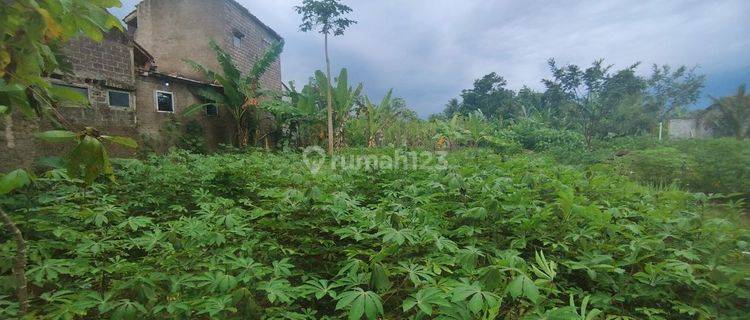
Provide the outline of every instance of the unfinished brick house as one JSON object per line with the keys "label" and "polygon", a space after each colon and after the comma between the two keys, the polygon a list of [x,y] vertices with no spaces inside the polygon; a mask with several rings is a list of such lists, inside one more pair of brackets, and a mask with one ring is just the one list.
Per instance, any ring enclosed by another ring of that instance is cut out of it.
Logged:
{"label": "unfinished brick house", "polygon": [[[62,113],[72,127],[93,126],[109,134],[129,136],[138,139],[142,148],[159,152],[171,147],[182,129],[178,124],[183,125],[189,121],[197,121],[202,129],[210,150],[222,143],[230,143],[234,129],[230,116],[214,108],[208,108],[198,115],[186,117],[181,114],[184,109],[201,101],[194,93],[199,87],[210,86],[201,75],[183,61],[188,58],[214,70],[221,70],[209,45],[210,40],[214,40],[230,53],[242,71],[247,72],[273,41],[281,40],[281,36],[234,0],[144,0],[124,20],[128,32],[112,31],[99,43],[86,39],[73,40],[63,49],[72,67],[72,74],[54,74],[51,80],[54,85],[65,86],[79,91],[88,97],[91,104],[90,108],[63,108]],[[11,145],[0,136],[0,164],[7,166],[30,165],[34,158],[51,155],[49,146],[32,135],[48,125],[23,119],[19,115],[13,122],[14,141]],[[260,80],[264,88],[278,91],[282,90],[281,65],[278,60]],[[133,152],[116,148],[112,151],[119,156],[132,155]]]}

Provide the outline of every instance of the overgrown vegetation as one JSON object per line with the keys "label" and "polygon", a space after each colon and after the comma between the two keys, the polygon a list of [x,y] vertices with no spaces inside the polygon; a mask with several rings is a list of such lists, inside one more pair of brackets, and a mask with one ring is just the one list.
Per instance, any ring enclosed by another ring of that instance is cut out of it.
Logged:
{"label": "overgrown vegetation", "polygon": [[[746,315],[748,298],[748,232],[741,224],[740,204],[669,188],[656,190],[607,172],[585,171],[556,165],[542,157],[520,155],[508,158],[480,149],[451,153],[448,168],[430,167],[414,170],[343,171],[324,170],[313,176],[297,154],[252,153],[204,156],[180,152],[139,161],[122,161],[116,185],[95,185],[88,188],[59,169],[39,178],[34,187],[0,199],[28,237],[31,303],[34,314],[48,318],[218,318],[222,319],[285,318],[301,319],[338,318],[541,319],[740,319]],[[6,296],[2,300],[4,317],[13,317],[19,306]],[[13,256],[12,242],[4,242],[0,249],[3,257]],[[1,259],[0,270],[7,276],[10,259]],[[2,292],[13,290],[6,281]]]}
{"label": "overgrown vegetation", "polygon": [[[235,119],[237,147],[208,156],[200,124],[192,121],[185,128],[176,120],[163,130],[181,134],[170,154],[110,161],[103,141],[136,147],[132,139],[108,136],[91,127],[73,133],[55,113],[56,103],[83,101],[74,94],[52,88],[44,77],[63,66],[56,50],[71,36],[83,34],[95,40],[120,24],[104,10],[119,1],[20,1],[0,7],[5,33],[0,44],[0,115],[6,115],[6,142],[12,143],[12,112],[46,117],[62,129],[38,134],[41,139],[75,145],[62,161],[48,161],[53,170],[34,173],[22,169],[0,175],[0,213],[7,231],[0,238],[0,318],[47,319],[569,319],[745,319],[750,305],[750,235],[745,214],[750,193],[750,120],[744,86],[734,96],[717,99],[703,115],[717,134],[735,138],[662,142],[663,122],[697,99],[704,77],[685,67],[654,66],[651,77],[637,76],[634,65],[614,72],[600,60],[585,68],[548,61],[552,76],[541,93],[525,87],[515,93],[496,72],[484,76],[448,104],[444,113],[424,121],[390,90],[379,102],[370,101],[361,84],[351,86],[346,68],[332,78],[328,61],[299,92],[292,83],[288,101],[260,87],[260,77],[278,57],[284,44],[274,43],[245,76],[217,44],[212,45],[223,70],[217,73],[192,62],[216,87],[198,92],[208,103],[189,108],[194,112],[208,105],[227,109]],[[346,156],[385,157],[408,150],[450,151],[447,164],[395,169],[339,170],[325,166],[313,174],[296,149],[321,145]],[[302,31],[316,30],[328,37],[342,34],[354,21],[344,17],[351,9],[335,0],[305,1],[295,10],[303,16]],[[273,135],[277,153],[248,149],[251,128],[260,128],[260,111],[274,114],[276,133],[254,133],[254,146]]]}

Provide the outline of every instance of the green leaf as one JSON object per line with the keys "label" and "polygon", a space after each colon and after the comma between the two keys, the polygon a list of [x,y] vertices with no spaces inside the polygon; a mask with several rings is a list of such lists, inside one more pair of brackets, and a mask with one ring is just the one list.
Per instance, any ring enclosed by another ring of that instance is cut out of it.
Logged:
{"label": "green leaf", "polygon": [[134,149],[138,147],[138,143],[133,139],[128,137],[112,136],[101,136],[102,139],[107,141],[113,143],[130,148]]}
{"label": "green leaf", "polygon": [[371,278],[370,282],[371,286],[375,288],[378,291],[385,291],[391,287],[391,283],[389,279],[387,270],[382,264],[377,263],[372,265],[371,270]]}
{"label": "green leaf", "polygon": [[69,104],[73,104],[88,105],[89,101],[88,97],[73,89],[63,86],[54,85],[49,87],[49,91],[53,99],[57,101],[66,103],[66,107]]}
{"label": "green leaf", "polygon": [[428,287],[422,289],[405,299],[402,305],[403,311],[411,310],[414,306],[418,307],[420,311],[428,315],[431,315],[433,311],[433,306],[449,306],[445,293],[438,289],[433,287]]}
{"label": "green leaf", "polygon": [[580,316],[578,315],[575,307],[565,307],[563,308],[558,308],[554,309],[547,314],[546,319],[549,320],[565,320],[580,319]]}
{"label": "green leaf", "polygon": [[526,275],[520,274],[513,279],[509,284],[506,289],[509,294],[515,299],[519,297],[523,296],[535,303],[539,300],[539,291],[536,285]]}
{"label": "green leaf", "polygon": [[70,131],[56,130],[51,130],[53,131],[48,131],[37,134],[36,136],[41,139],[46,141],[55,143],[66,142],[74,141],[78,135],[75,133]]}
{"label": "green leaf", "polygon": [[369,320],[376,320],[378,315],[383,315],[384,313],[381,298],[375,292],[365,291],[360,288],[356,288],[355,290],[345,292],[339,295],[339,299],[336,305],[335,309],[340,310],[348,308],[348,320],[359,320],[365,314]]}
{"label": "green leaf", "polygon": [[85,136],[71,152],[67,156],[67,170],[70,175],[76,177],[83,177],[86,184],[91,184],[99,175],[104,174],[114,181],[114,172],[110,163],[108,154],[102,145],[97,139],[90,136]]}
{"label": "green leaf", "polygon": [[492,292],[483,291],[479,283],[463,284],[453,289],[452,294],[453,295],[452,302],[459,302],[469,300],[468,304],[469,310],[475,314],[479,314],[483,310],[485,306],[489,309],[495,308],[499,306],[501,302],[501,298]]}
{"label": "green leaf", "polygon": [[0,177],[0,195],[4,195],[9,193],[17,189],[31,184],[32,180],[32,176],[25,170],[19,169],[6,174]]}

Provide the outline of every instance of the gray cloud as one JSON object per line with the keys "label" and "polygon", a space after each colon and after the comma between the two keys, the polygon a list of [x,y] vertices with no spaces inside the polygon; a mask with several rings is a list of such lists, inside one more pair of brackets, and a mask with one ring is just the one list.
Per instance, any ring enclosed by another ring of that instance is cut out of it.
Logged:
{"label": "gray cloud", "polygon": [[[343,36],[334,38],[330,44],[334,70],[347,66],[353,79],[364,82],[367,93],[376,100],[392,87],[397,95],[403,96],[423,116],[440,111],[447,100],[458,95],[461,89],[470,87],[474,79],[493,71],[503,75],[514,89],[527,85],[541,90],[541,79],[548,76],[546,60],[552,56],[561,63],[587,64],[602,57],[617,67],[624,67],[639,61],[643,63],[640,72],[647,73],[651,63],[699,65],[701,71],[709,76],[707,94],[717,96],[729,93],[739,84],[733,81],[750,82],[750,60],[746,59],[750,51],[750,21],[745,18],[750,9],[750,0],[708,1],[632,1],[628,0],[590,1],[570,1],[390,0],[368,1],[347,1],[354,10],[352,17],[359,22]],[[239,0],[243,5],[286,38],[287,46],[282,61],[284,80],[305,83],[314,70],[323,68],[322,36],[298,32],[299,18],[292,8],[300,0]],[[125,0],[125,8],[115,13],[121,16],[132,7],[136,0]]]}

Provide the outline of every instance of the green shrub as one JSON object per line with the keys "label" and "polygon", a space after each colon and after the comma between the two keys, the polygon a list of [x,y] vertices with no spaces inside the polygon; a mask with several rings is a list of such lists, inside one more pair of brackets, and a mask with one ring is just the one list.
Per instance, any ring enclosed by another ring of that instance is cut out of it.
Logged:
{"label": "green shrub", "polygon": [[685,181],[690,189],[710,193],[743,193],[750,196],[750,140],[739,140],[731,138],[723,138],[719,139],[697,139],[677,141],[672,144],[693,160],[694,174],[689,180]]}
{"label": "green shrub", "polygon": [[695,167],[691,157],[677,149],[672,147],[659,147],[651,149],[633,151],[616,161],[621,167],[622,173],[644,183],[660,186],[669,185],[674,183],[683,185],[692,179]]}
{"label": "green shrub", "polygon": [[485,136],[479,146],[487,147],[493,150],[498,154],[509,155],[520,153],[524,149],[520,142],[519,143],[517,139],[515,133],[509,130],[498,130],[490,135]]}
{"label": "green shrub", "polygon": [[184,130],[182,134],[179,138],[177,142],[177,147],[194,153],[206,153],[206,140],[203,126],[199,122],[195,120],[190,120],[185,126]]}
{"label": "green shrub", "polygon": [[553,147],[563,147],[569,150],[576,150],[581,151],[586,147],[584,138],[580,133],[572,131],[549,128],[532,120],[522,120],[510,128],[515,134],[516,140],[528,150],[541,151],[549,149]]}

